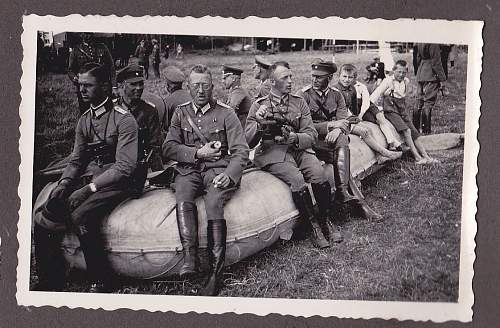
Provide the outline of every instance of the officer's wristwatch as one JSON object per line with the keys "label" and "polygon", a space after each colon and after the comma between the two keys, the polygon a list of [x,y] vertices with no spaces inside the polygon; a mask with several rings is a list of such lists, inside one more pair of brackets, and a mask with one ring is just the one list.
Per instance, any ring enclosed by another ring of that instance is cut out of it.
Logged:
{"label": "officer's wristwatch", "polygon": [[97,188],[95,184],[95,182],[94,184],[93,182],[89,184],[89,186],[91,190],[93,193],[97,192]]}

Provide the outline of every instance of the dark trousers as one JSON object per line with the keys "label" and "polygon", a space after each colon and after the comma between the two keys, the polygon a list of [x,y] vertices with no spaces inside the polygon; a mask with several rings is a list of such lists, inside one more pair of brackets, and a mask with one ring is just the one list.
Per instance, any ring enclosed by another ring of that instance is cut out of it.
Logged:
{"label": "dark trousers", "polygon": [[230,200],[237,188],[236,186],[229,187],[225,189],[216,188],[212,182],[216,176],[225,170],[218,167],[201,172],[194,172],[184,175],[178,174],[175,179],[175,193],[177,205],[183,202],[190,202],[194,203],[196,197],[202,194],[205,202],[205,207],[207,216],[207,220],[211,220],[224,219],[224,206],[226,202]]}
{"label": "dark trousers", "polygon": [[145,79],[148,79],[149,77],[149,57],[147,60],[138,62],[139,65],[144,67],[144,75]]}
{"label": "dark trousers", "polygon": [[426,81],[424,82],[418,82],[418,86],[417,93],[418,99],[417,110],[413,112],[413,123],[417,129],[426,134],[431,133],[431,121],[432,111],[435,105],[437,98],[440,85],[440,81]]}
{"label": "dark trousers", "polygon": [[160,63],[158,62],[153,62],[153,68],[154,74],[156,78],[160,78],[160,72],[159,67]]}
{"label": "dark trousers", "polygon": [[321,163],[315,155],[303,150],[290,150],[286,153],[284,162],[270,164],[264,167],[263,170],[267,171],[283,181],[290,186],[292,192],[297,192],[303,190],[306,186],[306,181],[315,184],[321,184],[327,181]]}
{"label": "dark trousers", "polygon": [[[75,232],[80,240],[81,248],[85,258],[89,278],[93,281],[105,281],[111,278],[111,270],[105,250],[105,245],[101,230],[102,219],[107,215],[121,202],[129,197],[129,192],[116,188],[105,188],[93,194],[71,213],[71,220],[68,224]],[[42,227],[35,227],[35,253],[38,271],[41,280],[52,280],[52,276],[62,280],[64,267],[64,261],[60,243],[65,232],[55,232],[47,230]]]}

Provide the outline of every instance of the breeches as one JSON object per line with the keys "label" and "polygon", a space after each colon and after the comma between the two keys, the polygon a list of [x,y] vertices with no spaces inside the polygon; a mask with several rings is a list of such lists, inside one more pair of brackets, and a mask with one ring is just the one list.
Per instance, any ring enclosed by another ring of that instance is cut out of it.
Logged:
{"label": "breeches", "polygon": [[71,213],[71,219],[73,224],[77,230],[77,234],[84,234],[87,229],[98,229],[102,219],[114,209],[117,205],[130,196],[130,193],[112,186],[111,188],[105,188],[94,193]]}
{"label": "breeches", "polygon": [[292,191],[295,192],[303,190],[306,186],[306,181],[315,184],[321,184],[327,181],[321,163],[315,155],[301,150],[296,150],[290,151],[290,150],[286,153],[284,162],[270,164],[263,168],[263,170],[267,171],[280,179],[289,185]]}
{"label": "breeches", "polygon": [[194,202],[197,196],[202,195],[205,203],[205,207],[207,216],[207,220],[211,220],[224,219],[224,206],[238,188],[235,186],[229,187],[224,189],[215,187],[212,181],[218,174],[224,171],[218,168],[216,169],[209,169],[203,172],[193,172],[189,174],[183,175],[178,174],[175,179],[175,194],[177,203],[188,202]]}
{"label": "breeches", "polygon": [[323,140],[319,140],[313,147],[316,153],[316,157],[320,160],[330,164],[334,163],[334,154],[335,150],[341,148],[349,146],[349,136],[343,133],[340,133],[333,144],[328,143]]}
{"label": "breeches", "polygon": [[431,110],[435,103],[437,98],[440,85],[440,81],[427,81],[425,82],[418,82],[418,87],[417,92],[419,103],[423,104],[423,108],[428,108]]}

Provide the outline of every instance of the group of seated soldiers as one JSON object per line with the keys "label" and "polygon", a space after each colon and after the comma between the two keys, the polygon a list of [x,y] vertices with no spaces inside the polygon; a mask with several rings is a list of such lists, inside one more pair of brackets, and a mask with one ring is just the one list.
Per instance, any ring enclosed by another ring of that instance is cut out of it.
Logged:
{"label": "group of seated soldiers", "polygon": [[[224,216],[224,205],[239,187],[243,170],[251,165],[268,172],[286,183],[291,189],[292,197],[302,219],[295,232],[300,235],[308,232],[313,245],[319,248],[325,248],[343,240],[334,211],[341,208],[353,215],[380,222],[383,217],[368,206],[350,173],[349,135],[359,136],[377,153],[380,162],[400,157],[404,149],[390,126],[402,133],[418,164],[434,163],[418,140],[419,134],[406,115],[404,102],[408,84],[406,61],[397,61],[392,72],[371,95],[363,84],[357,81],[357,68],[350,64],[341,65],[339,82],[334,86],[329,86],[337,67],[333,62],[318,60],[311,65],[311,85],[304,88],[297,94],[292,93],[292,69],[286,61],[269,63],[256,56],[255,77],[261,81],[253,98],[241,85],[242,69],[223,65],[223,85],[229,91],[226,101],[217,101],[213,96],[213,75],[205,65],[194,65],[186,79],[188,91],[182,89],[184,74],[173,66],[167,66],[165,73],[170,97],[166,99],[167,110],[161,119],[153,105],[141,99],[144,88],[143,68],[133,63],[115,74],[119,97],[112,96],[109,70],[103,65],[88,63],[80,71],[76,79],[82,100],[89,104],[89,109],[83,113],[76,127],[74,148],[69,162],[43,209],[46,215],[34,227],[35,253],[39,290],[64,290],[65,273],[60,244],[65,231],[70,228],[78,236],[86,262],[92,292],[110,292],[117,288],[99,230],[101,221],[117,204],[130,197],[139,197],[145,184],[148,169],[159,172],[168,161],[174,161],[175,177],[172,186],[175,190],[177,221],[184,257],[179,273],[181,277],[189,277],[199,273],[198,246],[198,217],[195,199],[201,195],[205,203],[210,271],[200,295],[217,295],[222,287],[222,274],[225,257],[227,228]],[[386,137],[389,149],[378,143],[369,128],[357,124],[363,120],[378,124]],[[334,186],[329,185],[322,162],[333,164]],[[309,182],[318,208],[316,215],[308,187]],[[250,148],[255,148],[253,160],[249,160]]]}

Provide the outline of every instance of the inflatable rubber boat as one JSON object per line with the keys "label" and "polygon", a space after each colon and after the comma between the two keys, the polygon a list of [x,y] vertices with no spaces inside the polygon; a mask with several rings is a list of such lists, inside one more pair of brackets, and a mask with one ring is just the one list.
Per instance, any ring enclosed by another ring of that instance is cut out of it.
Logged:
{"label": "inflatable rubber boat", "polygon": [[[103,220],[102,229],[111,266],[119,275],[140,279],[160,279],[177,274],[183,262],[182,248],[178,233],[175,208],[175,195],[172,189],[149,187],[140,198],[126,200],[113,210],[111,214]],[[279,239],[289,239],[297,222],[298,212],[294,205],[289,188],[280,180],[268,173],[255,169],[248,169],[243,175],[240,188],[225,206],[225,216],[227,223],[227,250],[225,264],[230,265],[258,252],[271,245]],[[358,137],[352,136],[350,141],[351,155],[351,174],[358,179],[362,179],[380,168],[375,153]],[[73,233],[67,233],[62,243],[65,258],[71,267],[85,269],[85,260],[79,248],[78,238]],[[449,149],[462,144],[464,135],[448,133],[421,137],[425,145],[430,150]],[[198,198],[196,204],[198,208],[199,218],[200,259],[202,268],[207,267],[206,244],[206,224],[204,204],[202,198]],[[56,183],[52,182],[45,186],[38,196],[34,205],[33,216],[41,215],[40,207],[44,204]],[[367,122],[361,123],[370,128],[379,143],[386,146],[385,139],[378,126]],[[328,178],[333,180],[333,171],[331,165],[324,165]]]}

